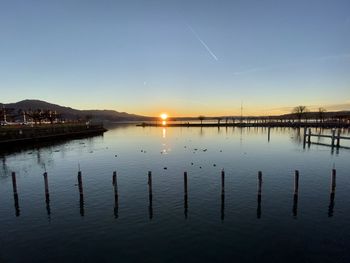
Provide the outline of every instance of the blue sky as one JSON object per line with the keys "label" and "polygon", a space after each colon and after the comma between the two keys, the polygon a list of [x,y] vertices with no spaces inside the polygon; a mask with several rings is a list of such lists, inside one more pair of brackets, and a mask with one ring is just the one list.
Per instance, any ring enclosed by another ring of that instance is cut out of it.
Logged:
{"label": "blue sky", "polygon": [[350,1],[206,1],[6,1],[0,0],[0,102],[13,102],[28,98],[45,100],[55,103],[81,109],[112,109],[153,116],[165,110],[171,115],[211,115],[238,114],[242,100],[246,114],[276,114],[290,111],[291,106],[306,105],[312,108],[323,106],[330,110],[350,109]]}

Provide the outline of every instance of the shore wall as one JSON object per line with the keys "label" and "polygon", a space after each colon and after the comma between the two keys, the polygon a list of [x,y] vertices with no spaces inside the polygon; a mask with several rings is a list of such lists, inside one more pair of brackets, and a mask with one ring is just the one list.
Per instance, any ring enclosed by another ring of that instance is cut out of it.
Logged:
{"label": "shore wall", "polygon": [[46,124],[44,125],[37,125],[32,127],[23,125],[13,126],[4,126],[0,127],[0,145],[11,145],[15,144],[36,142],[43,141],[48,141],[58,139],[67,139],[81,136],[99,134],[108,131],[101,125],[72,124]]}

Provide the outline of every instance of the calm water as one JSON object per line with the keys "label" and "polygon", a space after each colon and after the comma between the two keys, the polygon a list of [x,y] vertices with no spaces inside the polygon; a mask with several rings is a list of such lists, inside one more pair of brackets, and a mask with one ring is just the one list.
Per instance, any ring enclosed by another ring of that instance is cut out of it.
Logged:
{"label": "calm water", "polygon": [[[266,129],[258,128],[177,128],[137,127],[129,125],[112,127],[103,136],[66,142],[59,144],[2,155],[0,174],[0,262],[234,262],[350,262],[350,149],[341,149],[332,151],[330,147],[314,145],[303,149],[302,139],[296,129],[272,129],[269,142]],[[337,183],[334,203],[330,202],[330,177],[333,166],[337,168]],[[298,203],[293,202],[294,169],[300,170],[299,194]],[[262,199],[259,206],[257,200],[257,173],[260,169],[263,174]],[[11,174],[14,170],[17,175],[18,206],[15,207]],[[147,172],[152,170],[153,190],[152,204],[150,206],[147,179]],[[116,204],[112,182],[112,174],[115,169],[118,174],[118,201]],[[46,203],[43,174],[46,168],[48,175],[50,202]],[[184,196],[183,171],[188,171],[188,195],[186,204]],[[79,195],[77,175],[79,165],[82,172],[83,196]],[[225,196],[221,195],[221,169],[225,170]],[[349,131],[344,131],[345,136],[349,136]],[[328,143],[329,139],[319,141]]]}

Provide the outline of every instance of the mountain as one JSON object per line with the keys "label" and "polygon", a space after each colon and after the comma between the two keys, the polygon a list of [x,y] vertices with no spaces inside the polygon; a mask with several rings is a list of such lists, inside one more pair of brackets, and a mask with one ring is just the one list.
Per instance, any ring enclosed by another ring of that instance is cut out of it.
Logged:
{"label": "mountain", "polygon": [[16,113],[20,110],[35,110],[39,109],[44,110],[50,110],[55,111],[59,114],[65,119],[74,120],[79,119],[83,119],[89,116],[94,120],[122,121],[135,121],[148,120],[152,118],[143,116],[110,110],[80,110],[54,104],[45,101],[37,100],[23,100],[18,102],[5,104],[0,103],[1,109],[4,105],[6,109],[10,109]]}

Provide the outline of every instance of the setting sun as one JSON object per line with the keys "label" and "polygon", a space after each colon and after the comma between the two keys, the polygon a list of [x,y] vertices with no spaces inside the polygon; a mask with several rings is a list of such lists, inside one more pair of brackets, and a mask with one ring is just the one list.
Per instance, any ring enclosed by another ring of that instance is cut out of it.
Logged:
{"label": "setting sun", "polygon": [[166,120],[168,117],[169,116],[165,113],[162,113],[160,116],[162,120]]}

